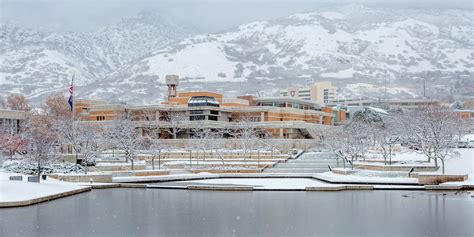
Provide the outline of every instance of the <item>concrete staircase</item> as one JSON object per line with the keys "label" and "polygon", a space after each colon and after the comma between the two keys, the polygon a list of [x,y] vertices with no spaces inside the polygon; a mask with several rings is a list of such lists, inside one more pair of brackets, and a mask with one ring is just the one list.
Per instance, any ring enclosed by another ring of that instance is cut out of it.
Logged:
{"label": "concrete staircase", "polygon": [[[329,171],[328,166],[329,164],[333,168],[337,167],[337,161],[331,157],[329,153],[312,152],[308,152],[303,154],[299,158],[295,159],[291,159],[284,163],[279,163],[272,168],[268,168],[264,170],[264,173],[320,173],[324,172]],[[342,168],[342,163],[340,160],[339,164]]]}

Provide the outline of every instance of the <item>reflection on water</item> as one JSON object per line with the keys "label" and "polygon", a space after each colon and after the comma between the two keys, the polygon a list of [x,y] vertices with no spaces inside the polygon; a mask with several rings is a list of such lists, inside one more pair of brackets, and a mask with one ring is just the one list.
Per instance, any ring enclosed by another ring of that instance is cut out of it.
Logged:
{"label": "reflection on water", "polygon": [[473,193],[463,192],[456,193],[452,192],[446,193],[402,191],[352,191],[330,192],[226,192],[144,189],[111,189],[98,190],[28,207],[4,209],[0,209],[0,236],[113,236],[285,236],[312,236],[317,235],[346,236],[351,235],[370,236],[405,235],[418,236],[468,236],[474,233],[474,200]]}

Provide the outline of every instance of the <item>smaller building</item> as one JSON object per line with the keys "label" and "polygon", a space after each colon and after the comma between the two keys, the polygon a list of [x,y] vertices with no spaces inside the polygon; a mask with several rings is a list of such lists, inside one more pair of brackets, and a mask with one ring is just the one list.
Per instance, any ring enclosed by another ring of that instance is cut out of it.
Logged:
{"label": "smaller building", "polygon": [[440,102],[437,100],[424,98],[402,99],[397,99],[385,100],[366,98],[348,98],[344,99],[338,99],[333,101],[329,106],[351,106],[362,107],[366,106],[377,107],[385,107],[394,109],[398,108],[405,109],[414,109],[425,106],[440,106]]}
{"label": "smaller building", "polygon": [[12,110],[0,110],[0,128],[5,129],[7,132],[12,133],[18,134],[20,132],[22,124],[22,121],[24,121],[26,117],[26,112],[22,111]]}
{"label": "smaller building", "polygon": [[469,122],[474,122],[474,110],[467,109],[463,109],[461,110],[455,110],[455,111],[461,119],[462,119]]}
{"label": "smaller building", "polygon": [[333,85],[328,80],[323,82],[317,82],[310,86],[306,87],[293,86],[281,91],[280,92],[280,96],[285,97],[291,97],[298,98],[304,100],[313,101],[323,105],[329,104],[333,102],[337,97],[337,87]]}

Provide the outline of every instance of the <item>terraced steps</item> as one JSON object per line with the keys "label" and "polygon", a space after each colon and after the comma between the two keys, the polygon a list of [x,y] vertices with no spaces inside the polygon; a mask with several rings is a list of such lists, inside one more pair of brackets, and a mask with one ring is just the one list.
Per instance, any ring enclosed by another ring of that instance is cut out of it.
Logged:
{"label": "terraced steps", "polygon": [[[337,163],[328,153],[314,152],[309,152],[302,154],[299,158],[292,160],[291,159],[286,162],[279,163],[273,167],[265,169],[263,173],[319,173],[326,172],[329,170],[328,166],[331,166],[332,168],[337,167]],[[342,166],[342,164],[340,161],[339,165]]]}

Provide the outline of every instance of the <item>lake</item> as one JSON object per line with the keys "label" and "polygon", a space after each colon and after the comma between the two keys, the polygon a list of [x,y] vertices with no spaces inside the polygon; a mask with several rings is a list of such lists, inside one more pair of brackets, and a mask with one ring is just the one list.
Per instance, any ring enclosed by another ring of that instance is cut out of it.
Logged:
{"label": "lake", "polygon": [[142,189],[111,189],[97,190],[27,207],[0,209],[0,236],[316,236],[396,236],[468,236],[474,234],[474,192],[457,192],[388,191],[295,192],[285,191],[257,191],[251,192]]}

